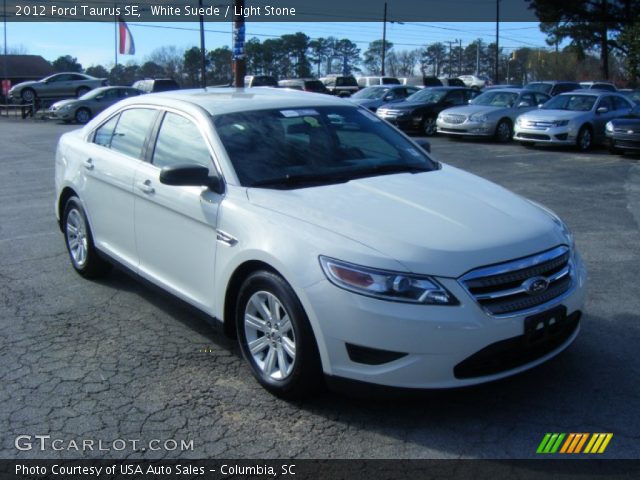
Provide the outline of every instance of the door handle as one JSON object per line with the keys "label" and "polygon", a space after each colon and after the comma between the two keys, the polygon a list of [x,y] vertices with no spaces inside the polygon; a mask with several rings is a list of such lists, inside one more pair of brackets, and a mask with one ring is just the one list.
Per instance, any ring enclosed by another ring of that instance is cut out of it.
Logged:
{"label": "door handle", "polygon": [[137,183],[137,188],[141,191],[146,194],[152,194],[156,191],[155,190],[152,186],[150,180],[146,180],[146,181]]}
{"label": "door handle", "polygon": [[85,169],[89,170],[93,170],[94,168],[93,160],[90,158],[83,162],[84,166]]}

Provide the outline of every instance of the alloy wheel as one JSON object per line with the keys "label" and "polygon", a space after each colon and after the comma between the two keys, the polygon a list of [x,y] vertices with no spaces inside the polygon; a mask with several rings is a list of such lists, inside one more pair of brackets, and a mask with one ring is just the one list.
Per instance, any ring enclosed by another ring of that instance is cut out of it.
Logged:
{"label": "alloy wheel", "polygon": [[68,247],[73,261],[78,268],[82,268],[86,264],[88,251],[88,244],[87,233],[84,221],[79,210],[73,208],[68,212],[66,224],[66,235]]}
{"label": "alloy wheel", "polygon": [[259,370],[266,376],[274,380],[282,380],[286,378],[292,373],[296,357],[296,340],[292,324],[288,313],[278,298],[272,293],[265,291],[257,291],[249,299],[244,310],[244,328],[247,344],[250,354]]}

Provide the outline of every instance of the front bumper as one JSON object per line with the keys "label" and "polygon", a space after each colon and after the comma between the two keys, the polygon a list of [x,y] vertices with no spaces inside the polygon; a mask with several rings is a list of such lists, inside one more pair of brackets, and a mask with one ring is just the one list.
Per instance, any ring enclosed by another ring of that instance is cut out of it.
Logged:
{"label": "front bumper", "polygon": [[524,142],[548,143],[552,144],[571,145],[575,144],[578,131],[574,130],[571,126],[551,126],[539,127],[523,126],[516,123],[514,130],[514,140]]}
{"label": "front bumper", "polygon": [[462,123],[457,124],[449,123],[438,118],[437,123],[437,132],[442,134],[449,135],[481,137],[489,137],[494,136],[496,128],[496,122],[491,121],[481,122],[471,122],[466,120]]}
{"label": "front bumper", "polygon": [[[343,290],[324,280],[305,289],[305,308],[315,328],[314,332],[322,337],[318,343],[323,347],[323,365],[326,375],[380,385],[405,388],[452,388],[492,381],[527,370],[552,358],[571,344],[578,334],[580,328],[577,320],[574,328],[550,350],[515,366],[507,363],[506,368],[495,373],[469,376],[456,374],[456,367],[499,342],[523,336],[525,320],[531,313],[506,318],[493,316],[485,312],[456,280],[437,278],[461,303],[457,306],[441,306],[419,305],[391,302],[363,296]],[[574,281],[571,288],[562,298],[545,305],[545,312],[560,305],[566,308],[567,315],[578,319],[585,302],[586,270],[576,253]],[[367,362],[366,355],[379,353],[375,362]]]}
{"label": "front bumper", "polygon": [[72,120],[74,117],[74,113],[73,109],[63,111],[61,110],[51,110],[51,109],[46,112],[46,116],[52,119],[65,120]]}
{"label": "front bumper", "polygon": [[606,132],[607,137],[609,146],[612,148],[620,150],[640,150],[640,134],[636,133],[631,134],[623,133],[616,132],[612,134],[610,132]]}

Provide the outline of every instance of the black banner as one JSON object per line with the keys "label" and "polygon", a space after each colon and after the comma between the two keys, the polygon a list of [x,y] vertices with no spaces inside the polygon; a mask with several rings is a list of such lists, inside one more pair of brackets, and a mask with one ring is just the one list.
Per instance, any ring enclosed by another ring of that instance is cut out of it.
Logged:
{"label": "black banner", "polygon": [[[22,22],[55,21],[112,21],[119,16],[126,21],[145,22],[198,22],[201,14],[206,22],[219,22],[232,21],[235,15],[243,15],[246,21],[257,22],[378,22],[383,20],[385,4],[387,4],[387,21],[394,22],[497,21],[496,0],[351,0],[347,2],[341,0],[245,0],[243,9],[237,9],[234,0],[6,0],[6,20]],[[500,21],[537,21],[535,14],[529,7],[527,0],[500,0]]]}
{"label": "black banner", "polygon": [[505,479],[514,480],[545,479],[576,479],[585,480],[606,478],[620,480],[635,480],[640,477],[640,461],[632,460],[293,460],[230,460],[0,460],[0,479],[56,479],[60,480],[81,479],[109,480],[142,479],[192,479],[211,480],[234,479],[267,479],[296,480],[311,479],[334,480],[408,480],[431,479],[454,480],[460,479],[489,480]]}

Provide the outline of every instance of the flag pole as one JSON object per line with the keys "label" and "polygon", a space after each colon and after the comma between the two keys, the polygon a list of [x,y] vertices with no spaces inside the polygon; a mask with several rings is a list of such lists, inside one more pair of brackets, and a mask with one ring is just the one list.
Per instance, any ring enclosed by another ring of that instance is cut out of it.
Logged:
{"label": "flag pole", "polygon": [[114,1],[114,49],[115,63],[114,67],[117,67],[118,63],[118,18],[116,12],[116,4]]}

